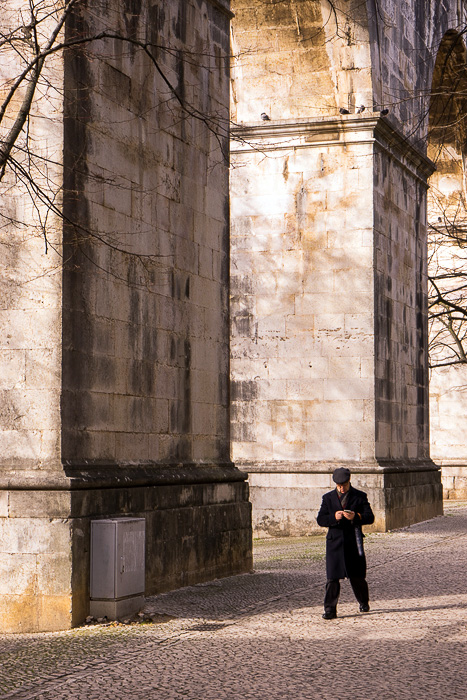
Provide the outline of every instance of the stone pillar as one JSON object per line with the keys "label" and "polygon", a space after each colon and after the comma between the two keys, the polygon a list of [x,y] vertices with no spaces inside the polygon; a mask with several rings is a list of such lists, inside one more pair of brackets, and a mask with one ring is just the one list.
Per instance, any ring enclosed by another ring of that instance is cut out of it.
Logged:
{"label": "stone pillar", "polygon": [[[69,625],[71,605],[71,560],[70,493],[50,490],[41,488],[45,481],[56,480],[64,484],[60,459],[61,418],[60,400],[62,373],[62,221],[60,216],[63,142],[63,57],[58,54],[45,62],[37,90],[43,98],[33,103],[28,122],[29,141],[21,137],[12,154],[16,164],[8,163],[1,181],[2,218],[0,236],[1,333],[0,344],[0,630],[15,632],[53,629]],[[25,69],[20,55],[32,57],[26,41],[17,46],[2,45],[0,67],[2,85]],[[24,3],[13,0],[1,15],[2,31],[15,33],[24,22]],[[20,88],[2,120],[2,139],[13,123],[24,91]],[[57,18],[49,15],[48,19],[41,18],[41,31],[45,35],[53,30]],[[57,206],[48,208],[45,200],[49,194]],[[29,171],[37,190],[33,189],[24,174]],[[52,183],[59,186],[54,192]]]}
{"label": "stone pillar", "polygon": [[331,473],[337,465],[350,467],[355,485],[367,491],[376,513],[375,529],[389,529],[439,514],[443,510],[439,471],[429,458],[428,421],[425,199],[427,177],[432,171],[431,163],[408,143],[385,119],[373,114],[341,117],[289,120],[251,124],[234,131],[231,194],[232,228],[231,291],[232,340],[231,347],[233,460],[249,474],[255,532],[260,536],[305,535],[316,529],[315,517],[323,493],[332,487]]}
{"label": "stone pillar", "polygon": [[[136,3],[130,13],[127,3],[95,0],[89,13],[87,3],[77,3],[67,22],[65,37],[91,37],[105,29],[118,39],[82,43],[54,60],[55,73],[46,72],[28,127],[31,162],[19,148],[15,156],[41,180],[48,198],[32,201],[11,170],[1,185],[10,220],[0,228],[2,300],[0,446],[0,630],[22,632],[63,629],[83,622],[89,611],[89,541],[91,519],[126,516],[146,518],[146,595],[251,569],[251,511],[245,474],[230,462],[228,285],[229,281],[228,175],[229,3],[225,0]],[[157,66],[132,39],[152,47]],[[17,34],[25,18],[11,16]],[[12,62],[0,65],[11,79]],[[44,235],[51,246],[46,257]]]}

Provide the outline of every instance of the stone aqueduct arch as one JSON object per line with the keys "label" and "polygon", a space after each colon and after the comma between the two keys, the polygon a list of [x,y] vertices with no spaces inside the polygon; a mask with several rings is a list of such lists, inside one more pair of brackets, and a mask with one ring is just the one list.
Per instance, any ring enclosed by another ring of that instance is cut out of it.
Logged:
{"label": "stone aqueduct arch", "polygon": [[233,461],[249,473],[255,531],[261,535],[306,534],[316,528],[314,516],[324,489],[331,487],[331,471],[337,464],[351,467],[356,483],[368,490],[377,512],[376,527],[392,529],[442,512],[440,473],[430,458],[429,439],[426,290],[426,230],[427,182],[435,167],[427,156],[427,135],[431,85],[437,51],[445,34],[465,25],[465,5],[455,2],[398,3],[391,1],[314,1],[269,3],[234,1],[232,114],[239,126],[234,131],[231,186],[232,234],[231,292],[232,296],[232,421]]}
{"label": "stone aqueduct arch", "polygon": [[[466,183],[465,158],[467,145],[464,121],[466,110],[466,51],[463,34],[449,30],[444,36],[439,49],[433,73],[432,94],[429,123],[428,154],[436,164],[436,172],[431,176],[428,197],[428,219],[431,230],[429,253],[433,274],[445,274],[462,269],[464,244],[460,247],[454,244],[455,236],[459,235],[465,240],[467,218],[466,205]],[[445,498],[466,498],[467,477],[465,466],[467,462],[466,429],[467,402],[465,390],[465,372],[463,367],[448,365],[432,369],[430,380],[430,413],[431,455],[435,462],[442,466],[442,476]],[[431,337],[443,341],[450,338],[445,327],[433,320]],[[451,358],[439,348],[440,352],[432,351],[438,362],[448,362]],[[459,287],[459,277],[451,283],[451,287]]]}
{"label": "stone aqueduct arch", "polygon": [[[61,629],[83,622],[89,610],[89,532],[91,519],[134,514],[146,519],[146,594],[251,569],[251,522],[245,471],[249,472],[257,531],[265,535],[310,532],[315,511],[335,464],[351,464],[356,482],[370,492],[380,528],[394,527],[442,512],[440,474],[429,455],[426,329],[426,183],[434,167],[426,153],[429,94],[436,50],[446,32],[465,25],[464,1],[452,0],[398,3],[392,0],[169,0],[120,1],[86,0],[69,23],[68,33],[99,32],[104,26],[158,45],[158,59],[181,95],[225,125],[228,116],[230,19],[235,53],[232,88],[234,128],[232,186],[232,348],[231,437],[236,468],[229,457],[228,330],[228,174],[219,139],[202,122],[179,110],[165,84],[143,53],[112,39],[58,57],[47,65],[47,88],[31,114],[29,134],[48,164],[41,186],[58,185],[54,201],[60,204],[63,182],[65,219],[48,211],[53,248],[45,261],[35,211],[13,179],[2,190],[10,221],[1,230],[2,300],[0,453],[0,629],[10,632]],[[3,21],[7,24],[22,0],[12,0]]]}

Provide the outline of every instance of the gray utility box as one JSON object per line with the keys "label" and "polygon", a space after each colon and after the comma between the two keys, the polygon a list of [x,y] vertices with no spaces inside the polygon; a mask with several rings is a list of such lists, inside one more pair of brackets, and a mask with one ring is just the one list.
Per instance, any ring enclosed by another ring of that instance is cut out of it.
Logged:
{"label": "gray utility box", "polygon": [[144,605],[145,577],[145,518],[124,517],[91,521],[90,611],[92,616],[114,619],[137,612]]}

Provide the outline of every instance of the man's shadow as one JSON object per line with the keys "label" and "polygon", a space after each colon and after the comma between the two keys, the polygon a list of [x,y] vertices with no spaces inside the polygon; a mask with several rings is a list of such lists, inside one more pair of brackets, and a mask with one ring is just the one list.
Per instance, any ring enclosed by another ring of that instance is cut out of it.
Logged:
{"label": "man's shadow", "polygon": [[442,610],[455,609],[457,610],[467,608],[467,604],[452,603],[452,604],[435,605],[394,608],[376,608],[372,607],[369,612],[363,613],[339,614],[337,618],[345,618],[366,617],[386,614],[389,613],[403,613],[418,612]]}

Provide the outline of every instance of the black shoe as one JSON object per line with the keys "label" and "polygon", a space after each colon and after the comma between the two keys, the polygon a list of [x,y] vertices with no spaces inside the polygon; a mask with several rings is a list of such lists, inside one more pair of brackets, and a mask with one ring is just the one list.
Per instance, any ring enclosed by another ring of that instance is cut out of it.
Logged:
{"label": "black shoe", "polygon": [[323,619],[327,620],[334,619],[338,616],[337,615],[335,611],[325,611],[323,615],[322,614]]}
{"label": "black shoe", "polygon": [[366,605],[360,604],[359,609],[360,612],[364,613],[369,612],[370,608],[370,607],[367,603]]}

